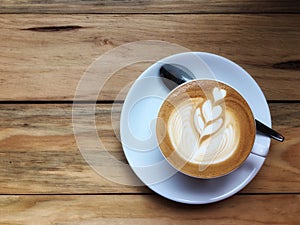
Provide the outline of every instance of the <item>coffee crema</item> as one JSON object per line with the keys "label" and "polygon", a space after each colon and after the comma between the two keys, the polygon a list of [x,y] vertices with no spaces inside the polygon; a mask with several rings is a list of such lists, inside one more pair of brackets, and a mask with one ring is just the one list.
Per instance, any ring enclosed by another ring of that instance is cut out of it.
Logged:
{"label": "coffee crema", "polygon": [[245,160],[251,151],[254,141],[256,132],[254,118],[250,108],[247,103],[239,93],[229,86],[223,83],[211,80],[193,80],[178,87],[172,91],[162,105],[159,112],[156,128],[157,138],[162,152],[165,157],[175,168],[188,175],[203,178],[211,178],[225,175],[241,165]]}

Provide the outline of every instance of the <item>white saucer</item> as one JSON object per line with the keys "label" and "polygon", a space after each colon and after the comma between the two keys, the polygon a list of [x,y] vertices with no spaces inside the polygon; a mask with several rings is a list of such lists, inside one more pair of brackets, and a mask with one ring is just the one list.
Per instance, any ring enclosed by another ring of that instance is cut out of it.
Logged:
{"label": "white saucer", "polygon": [[270,138],[257,134],[252,152],[242,166],[231,173],[222,177],[213,179],[201,179],[193,178],[176,171],[164,158],[158,147],[155,134],[155,122],[160,106],[167,95],[169,91],[164,85],[159,77],[159,69],[162,63],[176,63],[184,65],[188,68],[199,78],[214,78],[230,85],[240,92],[249,104],[256,119],[260,120],[267,125],[271,126],[271,117],[267,102],[261,90],[257,84],[248,73],[236,64],[229,60],[213,54],[198,52],[196,53],[183,53],[171,56],[162,60],[148,68],[135,82],[131,88],[126,98],[121,114],[120,131],[123,149],[130,166],[142,182],[158,194],[172,200],[183,203],[196,204],[203,204],[215,202],[229,197],[236,193],[246,186],[255,176],[263,164],[268,152],[270,144]]}

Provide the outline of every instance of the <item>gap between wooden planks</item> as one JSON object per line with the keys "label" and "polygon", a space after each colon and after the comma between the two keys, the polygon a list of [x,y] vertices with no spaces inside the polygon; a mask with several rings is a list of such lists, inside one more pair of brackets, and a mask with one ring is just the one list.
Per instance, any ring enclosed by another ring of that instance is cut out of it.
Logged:
{"label": "gap between wooden planks", "polygon": [[300,7],[296,0],[263,0],[265,1],[257,0],[225,0],[221,1],[213,0],[203,0],[199,1],[195,0],[189,0],[181,1],[177,0],[173,1],[165,0],[129,0],[125,1],[103,0],[74,0],[70,1],[66,0],[53,1],[19,0],[2,0],[1,2],[0,13],[79,13],[263,13],[270,12],[275,13],[282,12],[286,13],[295,12],[300,12]]}
{"label": "gap between wooden planks", "polygon": [[201,220],[201,224],[233,224],[251,224],[255,225],[270,224],[297,224],[299,220],[300,207],[299,206],[300,195],[237,195],[216,204],[202,205],[185,205],[169,201],[156,195],[96,195],[80,196],[76,195],[58,196],[53,195],[49,196],[14,196],[0,196],[0,224],[32,224],[33,218],[35,223],[42,224],[89,224],[87,225],[126,224],[198,224]]}
{"label": "gap between wooden planks", "polygon": [[[143,40],[159,40],[175,43],[194,51],[203,51],[222,55],[236,62],[246,69],[256,80],[266,95],[268,100],[300,100],[300,93],[298,89],[300,85],[299,73],[300,63],[300,15],[294,14],[231,15],[223,14],[204,15],[198,14],[158,15],[83,15],[49,15],[41,14],[35,15],[1,14],[0,19],[0,91],[0,100],[73,100],[77,84],[87,68],[95,59],[111,49],[126,43]],[[132,82],[153,62],[132,65],[115,73],[107,83],[98,100],[113,100],[121,89]],[[90,99],[89,92],[82,99]],[[111,59],[112,65],[116,64],[117,59]],[[120,96],[123,100],[125,96]]]}
{"label": "gap between wooden planks", "polygon": [[[125,186],[109,181],[95,173],[84,160],[79,151],[75,141],[72,126],[72,104],[18,104],[14,105],[0,104],[0,194],[55,194],[104,193],[148,193],[149,189],[142,187]],[[270,105],[274,128],[286,135],[286,142],[280,143],[273,141],[266,161],[256,178],[244,189],[241,193],[298,193],[300,189],[300,183],[299,176],[300,172],[298,151],[300,147],[300,140],[299,136],[300,130],[300,103],[277,103]],[[106,149],[120,161],[126,162],[120,143],[112,129],[111,118],[111,104],[98,104],[96,110],[96,117],[97,129]],[[118,177],[121,167],[117,165],[113,165],[111,169]],[[118,127],[118,116],[121,110],[121,103],[115,107],[117,114],[115,121]],[[87,145],[90,142],[87,133]],[[86,116],[91,115],[87,111]]]}

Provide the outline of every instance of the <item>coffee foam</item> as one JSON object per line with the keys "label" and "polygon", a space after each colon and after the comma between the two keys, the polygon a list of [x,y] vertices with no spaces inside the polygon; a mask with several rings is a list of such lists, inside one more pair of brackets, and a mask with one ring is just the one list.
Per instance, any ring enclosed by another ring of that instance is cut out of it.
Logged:
{"label": "coffee foam", "polygon": [[[158,116],[164,120],[166,127],[162,128],[158,123],[157,128],[157,134],[160,144],[163,153],[171,163],[175,167],[183,172],[196,177],[211,177],[223,175],[229,172],[239,165],[246,159],[252,148],[255,136],[255,129],[254,118],[248,105],[242,97],[233,89],[221,82],[207,81],[195,81],[185,84],[172,92],[164,103]],[[166,131],[166,136],[161,138],[162,130]]]}
{"label": "coffee foam", "polygon": [[[188,100],[177,106],[170,116],[167,130],[172,144],[181,157],[190,162],[202,164],[214,164],[222,162],[229,158],[237,148],[239,141],[239,125],[233,113],[229,111],[223,113],[219,110],[215,111],[211,111],[207,106],[206,110],[205,107],[200,110],[199,105],[195,105],[195,102],[203,102],[203,98],[197,98],[199,99]],[[202,111],[206,112],[206,117],[208,121],[215,122],[205,127],[205,120],[203,121],[200,114]]]}

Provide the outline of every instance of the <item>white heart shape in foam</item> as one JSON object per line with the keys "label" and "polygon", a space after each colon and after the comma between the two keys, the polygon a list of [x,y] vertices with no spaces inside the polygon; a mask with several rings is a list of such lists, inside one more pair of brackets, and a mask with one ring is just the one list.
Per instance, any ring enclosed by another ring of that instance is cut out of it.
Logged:
{"label": "white heart shape in foam", "polygon": [[222,107],[218,105],[213,107],[212,108],[212,104],[210,100],[207,100],[202,106],[202,112],[204,116],[206,123],[210,121],[214,120],[220,116],[222,112]]}
{"label": "white heart shape in foam", "polygon": [[222,107],[220,105],[216,105],[218,106],[213,107],[212,113],[212,117],[211,120],[214,120],[220,116],[222,112]]}
{"label": "white heart shape in foam", "polygon": [[213,134],[214,133],[221,127],[223,123],[223,119],[221,118],[215,121],[211,124],[209,125],[205,128],[203,133],[202,136],[209,135]]}
{"label": "white heart shape in foam", "polygon": [[227,95],[226,90],[217,88],[216,87],[213,89],[213,93],[214,101],[217,102],[219,100],[223,99],[226,95],[226,93]]}

